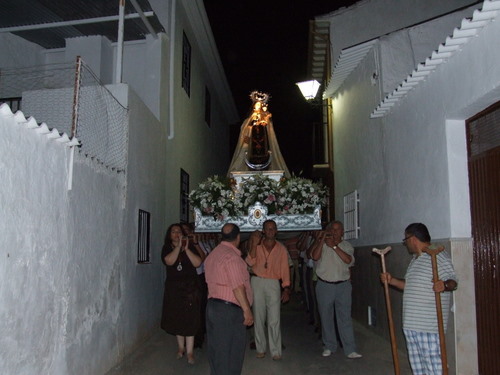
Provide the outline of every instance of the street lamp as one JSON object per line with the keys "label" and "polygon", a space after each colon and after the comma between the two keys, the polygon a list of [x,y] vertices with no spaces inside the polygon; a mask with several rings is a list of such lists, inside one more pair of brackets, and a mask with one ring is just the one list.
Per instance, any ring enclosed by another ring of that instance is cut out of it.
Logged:
{"label": "street lamp", "polygon": [[319,164],[314,163],[312,167],[313,176],[324,181],[325,185],[329,186],[330,197],[328,200],[327,210],[323,212],[325,216],[326,221],[330,221],[331,217],[331,212],[334,212],[334,194],[333,187],[334,185],[333,174],[330,155],[331,143],[329,135],[330,133],[330,118],[329,111],[332,107],[322,98],[316,100],[316,96],[321,85],[317,80],[310,80],[296,83],[304,97],[311,106],[316,109],[321,109],[321,115],[323,119],[320,123],[321,127],[316,126],[320,124],[313,123],[313,148],[316,153],[315,155],[318,159]]}
{"label": "street lamp", "polygon": [[319,88],[320,87],[320,83],[316,80],[308,80],[310,81],[305,81],[296,83],[305,99],[309,101],[315,99]]}

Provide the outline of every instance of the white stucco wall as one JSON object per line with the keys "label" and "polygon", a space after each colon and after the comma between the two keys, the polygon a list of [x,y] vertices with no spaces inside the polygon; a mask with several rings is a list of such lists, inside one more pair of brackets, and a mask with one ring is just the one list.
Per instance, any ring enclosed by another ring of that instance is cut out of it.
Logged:
{"label": "white stucco wall", "polygon": [[[15,122],[13,117],[0,116],[0,155],[2,162],[2,183],[0,191],[0,204],[4,214],[0,219],[0,255],[3,259],[0,286],[0,328],[3,334],[0,340],[0,372],[11,374],[66,374],[70,373],[87,374],[103,373],[158,327],[161,311],[164,271],[158,252],[162,245],[164,232],[164,206],[165,162],[161,155],[166,143],[166,133],[154,116],[132,92],[127,102],[131,111],[129,166],[127,175],[114,172],[76,152],[75,157],[72,190],[67,190],[69,174],[69,148]],[[151,212],[151,264],[137,265],[138,212],[139,208]],[[127,99],[127,86],[115,87],[120,97]]]}
{"label": "white stucco wall", "polygon": [[64,49],[64,62],[75,62],[77,56],[80,56],[90,68],[103,84],[107,84],[114,83],[113,78],[114,65],[113,64],[113,54],[114,50],[111,42],[105,37],[98,35],[91,35],[65,39],[66,45]]}
{"label": "white stucco wall", "polygon": [[470,237],[470,220],[468,194],[467,161],[467,153],[465,139],[465,120],[497,101],[500,97],[500,69],[497,63],[500,56],[500,50],[494,47],[500,34],[499,22],[491,22],[458,53],[445,64],[441,66],[397,104],[390,114],[381,120],[372,120],[374,126],[381,126],[395,133],[400,129],[406,131],[398,137],[394,137],[390,145],[400,152],[404,160],[392,164],[399,165],[399,170],[416,168],[422,171],[430,182],[420,181],[419,173],[406,179],[400,178],[403,190],[411,189],[411,185],[415,185],[413,199],[405,204],[409,212],[414,212],[414,218],[421,217],[424,222],[429,222],[435,230],[434,237],[439,238],[462,237]]}
{"label": "white stucco wall", "polygon": [[[76,57],[81,56],[83,61],[92,71],[102,84],[109,84],[114,82],[116,66],[116,43],[112,43],[102,36],[85,36],[67,39],[65,48],[47,50],[12,34],[6,33],[0,33],[0,49],[5,52],[0,55],[0,68],[18,68],[65,63],[76,64]],[[123,52],[123,69],[122,82],[129,84],[139,95],[159,120],[162,95],[161,90],[169,76],[162,74],[163,65],[168,66],[165,49],[168,41],[167,35],[159,33],[157,40],[148,34],[145,40],[125,42]],[[73,87],[74,75],[71,71],[56,70],[54,75],[57,87]],[[4,98],[13,95],[9,92],[3,92],[7,89],[0,81],[0,92]],[[84,76],[84,84],[89,84],[93,78]],[[54,88],[48,83],[46,88]],[[51,120],[41,118],[40,121],[46,121]],[[22,93],[13,93],[17,96]],[[84,74],[90,74],[87,70]],[[39,90],[43,87],[35,87]]]}
{"label": "white stucco wall", "polygon": [[[351,242],[356,246],[357,267],[365,267],[353,272],[353,284],[359,288],[354,292],[353,315],[365,314],[367,304],[384,308],[383,297],[380,287],[370,293],[360,287],[377,279],[380,268],[371,255],[371,247],[393,245],[393,252],[389,254],[389,271],[399,277],[404,277],[407,261],[404,247],[400,245],[404,229],[410,222],[424,222],[429,228],[433,241],[444,244],[451,254],[461,286],[454,294],[455,307],[447,337],[452,374],[477,374],[477,356],[471,226],[465,121],[494,103],[500,100],[500,51],[497,47],[500,34],[500,24],[495,20],[487,24],[456,53],[399,100],[384,117],[370,120],[370,115],[380,102],[378,89],[372,85],[371,73],[375,66],[376,53],[373,49],[348,78],[333,100],[334,124],[334,168],[336,188],[336,216],[342,218],[342,196],[355,189],[359,189],[361,237]],[[400,293],[393,293],[397,313],[400,300]]]}
{"label": "white stucco wall", "polygon": [[159,34],[157,40],[148,35],[145,41],[140,41],[125,43],[123,54],[123,73],[122,82],[129,84],[142,99],[159,120],[160,118],[160,107],[162,104],[160,100],[160,90],[162,79],[166,79],[161,74],[161,64],[167,64],[167,61],[161,59],[162,54],[164,53],[163,49],[166,48],[166,38],[164,34]]}
{"label": "white stucco wall", "polygon": [[[161,313],[165,272],[160,257],[166,226],[166,196],[168,192],[165,188],[167,178],[164,151],[166,147],[166,130],[133,90],[125,91],[128,99],[127,105],[129,109],[129,138],[125,210],[123,218],[125,230],[123,237],[126,243],[126,251],[121,258],[125,273],[120,274],[121,300],[123,309],[122,319],[119,326],[120,330],[118,356],[113,359],[115,363],[126,355],[147,337],[158,329]],[[150,252],[151,264],[137,264],[138,229],[138,209],[148,211],[151,215],[151,247]],[[120,94],[113,92],[119,98]]]}
{"label": "white stucco wall", "polygon": [[63,341],[65,352],[64,358],[68,373],[77,372],[88,374],[99,373],[106,370],[119,355],[122,344],[122,325],[128,313],[126,300],[124,296],[130,292],[125,289],[123,283],[127,276],[127,266],[131,259],[125,255],[129,252],[125,237],[126,230],[133,230],[124,226],[124,219],[127,213],[123,208],[125,182],[122,175],[114,175],[95,165],[90,160],[77,156],[74,167],[73,188],[70,192],[67,229],[71,237],[71,246],[67,249],[69,260],[67,271],[61,276],[67,285],[68,299],[65,303],[67,308],[64,325],[67,331]]}
{"label": "white stucco wall", "polygon": [[0,149],[5,177],[1,189],[3,215],[0,224],[2,257],[4,270],[1,274],[2,337],[0,341],[3,373],[27,374],[40,373],[64,374],[77,372],[90,374],[104,370],[105,361],[95,357],[95,348],[107,348],[110,356],[117,356],[111,349],[116,343],[116,326],[121,308],[119,285],[115,282],[119,274],[119,256],[124,244],[121,233],[123,228],[121,203],[124,180],[106,173],[98,173],[77,156],[74,173],[74,190],[67,191],[68,175],[69,149],[31,130],[14,123],[3,121],[0,127],[2,142]]}
{"label": "white stucco wall", "polygon": [[[199,35],[195,33],[191,24],[191,15],[179,2],[177,9],[175,40],[175,62],[174,93],[173,98],[175,105],[173,138],[167,141],[167,169],[170,173],[167,182],[167,187],[172,193],[167,196],[167,214],[170,222],[179,221],[180,203],[180,167],[190,175],[190,189],[194,189],[200,181],[213,174],[226,175],[229,164],[229,121],[231,117],[224,109],[222,101],[227,100],[232,104],[233,100],[231,96],[221,97],[212,77],[203,55],[204,51],[200,46]],[[181,85],[182,59],[182,45],[183,31],[186,35],[191,45],[191,84],[189,97]],[[205,86],[211,91],[211,99],[212,119],[210,128],[205,121]]]}
{"label": "white stucco wall", "polygon": [[0,340],[0,365],[2,373],[21,374],[46,373],[63,373],[67,371],[65,360],[65,344],[67,308],[71,295],[67,271],[70,266],[70,257],[68,251],[72,244],[67,225],[69,218],[67,211],[69,200],[67,189],[67,169],[68,149],[30,130],[20,126],[10,117],[0,116],[0,153],[2,180],[0,187],[0,205],[2,212],[0,219],[0,279],[0,329],[2,333]]}
{"label": "white stucco wall", "polygon": [[[163,286],[165,276],[164,267],[159,258],[165,230],[165,197],[168,192],[164,189],[166,180],[164,151],[166,147],[166,130],[136,94],[125,85],[109,87],[117,98],[126,98],[126,102],[121,102],[129,108],[128,161],[126,177],[126,189],[121,191],[124,206],[123,214],[124,230],[122,235],[126,251],[121,254],[121,265],[120,274],[116,281],[120,292],[121,309],[120,320],[117,324],[117,340],[112,347],[104,348],[101,353],[106,356],[108,367],[122,358],[159,327],[161,313]],[[137,264],[138,218],[139,209],[147,211],[151,214],[151,233],[150,264]]]}
{"label": "white stucco wall", "polygon": [[459,11],[454,12],[444,17],[440,17],[430,21],[396,32],[383,36],[379,39],[380,43],[380,66],[382,78],[382,91],[384,96],[393,91],[408,75],[419,63],[423,63],[430,55],[430,51],[434,51],[440,43],[444,42],[447,36],[451,35],[454,28],[459,27],[463,18],[471,17],[473,12],[478,7],[469,7]]}
{"label": "white stucco wall", "polygon": [[[235,119],[236,110],[215,48],[209,29],[201,0],[195,1],[178,1],[174,77],[169,76],[169,49],[173,39],[166,35],[125,44],[124,80],[131,85],[111,85],[107,87],[129,110],[127,173],[117,173],[79,154],[75,155],[72,190],[68,192],[69,154],[64,147],[16,124],[0,119],[0,174],[7,183],[0,185],[0,206],[6,214],[0,218],[0,256],[7,262],[0,262],[0,331],[0,373],[27,374],[103,374],[159,327],[165,271],[160,259],[160,253],[167,224],[179,221],[180,167],[190,174],[192,186],[212,173],[225,173],[229,159],[228,124]],[[97,55],[89,55],[102,74],[109,75],[109,66],[115,67],[108,51],[102,52],[103,42],[100,38],[76,38],[70,48],[47,51],[23,46],[27,61],[39,59],[46,63],[66,62],[80,52],[77,42],[82,42],[81,50],[90,54],[95,47]],[[151,264],[137,265],[138,209],[151,212]],[[189,34],[192,47],[191,97],[187,97],[180,85],[182,40],[183,29]],[[212,124],[209,128],[204,121],[205,85],[212,93]],[[169,24],[168,2],[161,2],[160,21]],[[167,141],[173,114],[175,134]],[[168,93],[171,81],[175,88],[172,97]],[[17,61],[7,59],[5,67]],[[205,60],[210,57],[211,65]]]}
{"label": "white stucco wall", "polygon": [[[357,189],[360,196],[360,214],[361,238],[376,243],[380,243],[382,238],[388,235],[385,226],[385,216],[392,207],[397,207],[397,202],[392,199],[385,199],[388,190],[395,183],[391,178],[392,172],[387,164],[394,156],[394,151],[388,140],[391,136],[386,129],[379,127],[374,127],[366,115],[376,105],[379,87],[372,84],[369,78],[375,67],[373,49],[366,58],[363,64],[358,67],[348,79],[333,102],[333,126],[334,130],[333,145],[334,153],[335,195],[336,218],[343,219],[343,196]],[[399,239],[400,233],[399,227],[396,233]],[[377,210],[373,210],[373,205],[377,205]],[[380,220],[383,214],[384,220]]]}
{"label": "white stucco wall", "polygon": [[[375,66],[373,50],[346,81],[334,100],[334,137],[336,188],[338,195],[336,200],[337,216],[341,218],[343,195],[355,189],[360,191],[361,219],[362,235],[357,244],[399,242],[403,224],[421,220],[433,228],[433,238],[470,237],[470,226],[464,120],[493,103],[498,95],[499,80],[495,63],[498,53],[490,36],[496,33],[494,21],[459,53],[440,67],[395,105],[389,114],[381,119],[369,119],[369,114],[379,104],[374,102],[380,94],[370,83],[370,73]],[[384,220],[376,222],[375,217],[383,214]]]}
{"label": "white stucco wall", "polygon": [[[332,44],[332,61],[336,62],[341,50],[395,31],[422,22],[476,2],[476,0],[450,0],[432,1],[410,0],[362,0],[350,7],[341,9],[317,18],[331,19],[330,37]],[[363,19],[363,27],[359,27],[358,19]],[[389,22],[380,20],[390,20]]]}
{"label": "white stucco wall", "polygon": [[3,53],[0,53],[0,67],[5,68],[11,68],[28,67],[43,64],[43,59],[41,53],[43,48],[16,35],[9,33],[0,33],[0,49]]}

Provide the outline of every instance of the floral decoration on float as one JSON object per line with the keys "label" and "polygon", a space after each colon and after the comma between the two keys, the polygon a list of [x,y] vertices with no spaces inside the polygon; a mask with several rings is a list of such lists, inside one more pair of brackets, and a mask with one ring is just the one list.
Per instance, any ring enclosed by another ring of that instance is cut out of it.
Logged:
{"label": "floral decoration on float", "polygon": [[275,220],[280,231],[311,230],[321,229],[321,209],[326,206],[327,198],[327,188],[321,183],[292,175],[289,179],[282,177],[278,182],[262,173],[253,172],[251,177],[243,178],[237,183],[235,179],[222,177],[214,175],[199,184],[198,188],[192,191],[189,196],[190,205],[194,208],[196,231],[201,232],[211,232],[218,231],[225,223],[230,222],[237,224],[242,231],[252,231],[256,229],[261,229],[263,222],[268,219]]}

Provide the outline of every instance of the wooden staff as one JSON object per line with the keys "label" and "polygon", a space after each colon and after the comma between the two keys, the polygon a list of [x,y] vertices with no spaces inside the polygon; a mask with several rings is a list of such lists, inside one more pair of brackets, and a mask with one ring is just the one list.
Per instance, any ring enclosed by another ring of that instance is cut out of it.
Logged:
{"label": "wooden staff", "polygon": [[[448,375],[447,359],[445,338],[443,318],[440,292],[435,292],[436,311],[437,313],[438,329],[440,342],[440,346],[442,365],[442,375]],[[426,248],[422,250],[431,256],[432,267],[433,275],[433,283],[439,281],[439,278],[437,264],[437,254],[444,250],[444,246],[440,246],[440,247],[436,249],[432,249]]]}
{"label": "wooden staff", "polygon": [[[400,369],[397,351],[397,347],[394,329],[394,325],[392,315],[392,311],[389,292],[388,284],[387,280],[384,280],[384,284],[385,298],[387,310],[388,320],[390,333],[392,353],[394,367],[394,371],[395,375],[400,375]],[[382,272],[386,274],[385,260],[384,255],[392,249],[389,245],[387,248],[381,249],[373,248],[372,251],[380,255],[381,259],[382,268]]]}

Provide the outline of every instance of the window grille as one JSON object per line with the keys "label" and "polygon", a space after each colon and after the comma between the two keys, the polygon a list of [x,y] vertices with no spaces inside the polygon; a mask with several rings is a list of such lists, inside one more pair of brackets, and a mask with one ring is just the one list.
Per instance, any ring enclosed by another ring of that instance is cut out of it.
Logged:
{"label": "window grille", "polygon": [[12,112],[15,113],[19,110],[21,110],[21,106],[22,98],[20,97],[12,97],[10,98],[0,98],[0,104],[5,103],[7,103],[9,106]]}
{"label": "window grille", "polygon": [[150,219],[151,215],[149,212],[139,209],[138,232],[138,253],[137,262],[140,264],[150,263]]}
{"label": "window grille", "polygon": [[358,239],[360,230],[359,223],[359,198],[358,191],[356,190],[344,196],[344,239]]}
{"label": "window grille", "polygon": [[190,95],[190,80],[191,58],[191,46],[189,41],[185,33],[183,33],[183,41],[182,64],[182,86],[186,92],[189,97]]}
{"label": "window grille", "polygon": [[189,222],[189,174],[181,168],[180,173],[180,211],[181,209],[180,216],[180,222]]}
{"label": "window grille", "polygon": [[500,146],[500,128],[498,125],[500,122],[500,108],[496,108],[480,117],[468,122],[468,130],[469,152],[472,157],[477,157],[492,149]]}

